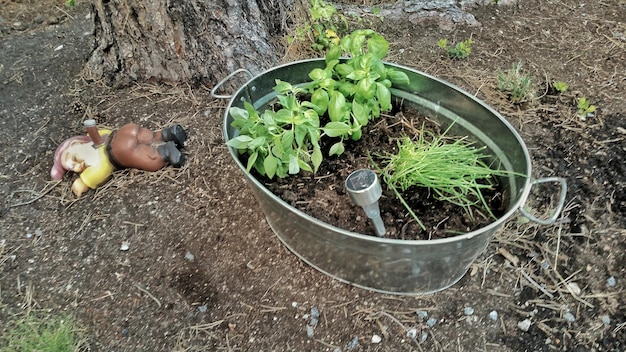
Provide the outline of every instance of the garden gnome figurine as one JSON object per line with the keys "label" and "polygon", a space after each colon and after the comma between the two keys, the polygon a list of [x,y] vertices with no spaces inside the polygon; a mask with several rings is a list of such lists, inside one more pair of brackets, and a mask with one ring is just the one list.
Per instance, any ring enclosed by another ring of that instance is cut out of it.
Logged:
{"label": "garden gnome figurine", "polygon": [[66,139],[56,148],[51,174],[53,179],[60,180],[67,171],[72,171],[80,174],[71,187],[74,194],[79,197],[89,189],[94,189],[106,182],[113,172],[118,169],[129,168],[134,168],[147,171],[156,171],[168,165],[181,168],[185,161],[184,155],[180,151],[187,138],[187,132],[179,125],[174,125],[155,132],[135,124],[127,124],[116,130],[100,129],[96,127],[95,120],[86,120],[84,124],[89,135],[76,136]]}

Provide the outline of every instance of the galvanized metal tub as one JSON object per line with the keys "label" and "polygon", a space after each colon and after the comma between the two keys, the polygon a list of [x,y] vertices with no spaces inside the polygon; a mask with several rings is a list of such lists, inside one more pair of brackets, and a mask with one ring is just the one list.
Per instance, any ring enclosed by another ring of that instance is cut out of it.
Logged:
{"label": "galvanized metal tub", "polygon": [[[467,135],[477,143],[487,146],[489,154],[499,161],[503,168],[516,174],[500,181],[506,189],[508,208],[504,215],[484,228],[450,238],[430,240],[408,240],[388,239],[347,231],[320,221],[296,209],[272,193],[245,169],[235,148],[229,148],[232,157],[243,172],[259,203],[273,231],[286,247],[309,265],[338,280],[366,289],[384,293],[410,295],[432,293],[449,287],[461,279],[475,260],[486,248],[494,232],[519,210],[539,223],[553,223],[565,199],[565,180],[558,178],[531,180],[531,163],[529,153],[520,136],[502,116],[480,101],[455,86],[419,71],[398,65],[387,63],[385,65],[404,72],[409,76],[410,84],[405,86],[395,86],[391,89],[394,99],[417,109],[445,126],[455,122],[450,134]],[[325,65],[324,59],[311,59],[278,66],[253,77],[232,96],[213,95],[230,99],[224,118],[224,141],[237,137],[238,131],[231,126],[232,118],[229,113],[231,107],[242,107],[245,100],[261,110],[275,98],[274,86],[276,78],[295,85],[308,83],[308,71]],[[547,220],[536,219],[521,208],[527,198],[533,183],[555,181],[561,183],[561,199],[554,214]],[[223,82],[214,87],[214,92]]]}

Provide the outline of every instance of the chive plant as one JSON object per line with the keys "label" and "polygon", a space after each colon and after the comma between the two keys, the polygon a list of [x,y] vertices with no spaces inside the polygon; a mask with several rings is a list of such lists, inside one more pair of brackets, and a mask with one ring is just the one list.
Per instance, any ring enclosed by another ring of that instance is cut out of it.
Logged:
{"label": "chive plant", "polygon": [[448,130],[439,136],[422,128],[413,140],[407,136],[398,139],[398,151],[394,154],[390,153],[379,155],[381,162],[377,166],[381,172],[381,177],[394,193],[419,225],[424,229],[426,228],[400,194],[414,186],[425,187],[432,191],[436,199],[449,202],[464,208],[468,215],[473,219],[472,207],[483,211],[495,218],[482,194],[483,190],[494,188],[496,176],[508,175],[508,171],[493,169],[486,163],[487,155],[483,153],[485,147],[477,147],[467,140],[467,137],[449,138],[445,137]]}

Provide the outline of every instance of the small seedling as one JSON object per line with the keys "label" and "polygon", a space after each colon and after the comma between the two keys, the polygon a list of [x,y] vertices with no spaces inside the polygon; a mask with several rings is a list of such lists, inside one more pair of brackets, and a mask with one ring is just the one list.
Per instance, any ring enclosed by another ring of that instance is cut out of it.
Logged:
{"label": "small seedling", "polygon": [[519,62],[511,66],[513,67],[505,72],[500,71],[497,77],[497,86],[498,90],[509,94],[509,99],[514,103],[520,103],[532,100],[536,95],[533,79],[529,73],[523,71],[522,64]]}
{"label": "small seedling", "polygon": [[562,81],[554,81],[552,85],[555,90],[561,94],[565,92],[569,87],[567,83]]}
{"label": "small seedling", "polygon": [[593,114],[596,110],[596,109],[595,105],[592,105],[589,100],[585,97],[581,97],[578,101],[577,105],[578,111],[578,115],[581,120],[584,121],[589,117],[593,116]]}
{"label": "small seedling", "polygon": [[453,46],[449,46],[447,39],[443,38],[438,41],[438,47],[446,51],[447,55],[451,58],[456,59],[464,59],[468,57],[471,52],[471,47],[474,42],[470,39],[460,42]]}

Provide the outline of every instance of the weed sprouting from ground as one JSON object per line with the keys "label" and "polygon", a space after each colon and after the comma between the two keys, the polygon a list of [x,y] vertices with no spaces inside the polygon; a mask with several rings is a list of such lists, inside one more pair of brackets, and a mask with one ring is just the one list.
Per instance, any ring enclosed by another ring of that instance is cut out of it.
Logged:
{"label": "weed sprouting from ground", "polygon": [[585,97],[582,97],[578,99],[577,106],[578,111],[577,112],[578,117],[583,121],[585,121],[587,117],[591,116],[595,113],[596,109],[595,105],[591,104],[589,100]]}
{"label": "weed sprouting from ground", "polygon": [[447,39],[443,38],[438,41],[438,46],[445,51],[450,58],[457,59],[464,59],[470,56],[471,51],[471,47],[473,43],[472,39],[468,39],[464,41],[458,43],[454,45],[449,45]]}
{"label": "weed sprouting from ground", "polygon": [[500,71],[497,77],[497,88],[502,92],[507,93],[511,102],[517,104],[533,100],[536,96],[535,84],[531,74],[523,70],[521,61],[512,65],[512,68],[506,71]]}

